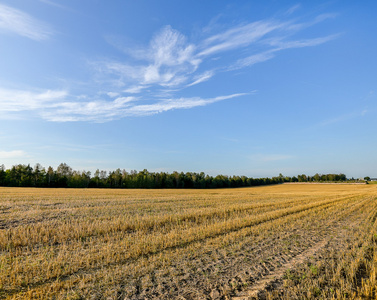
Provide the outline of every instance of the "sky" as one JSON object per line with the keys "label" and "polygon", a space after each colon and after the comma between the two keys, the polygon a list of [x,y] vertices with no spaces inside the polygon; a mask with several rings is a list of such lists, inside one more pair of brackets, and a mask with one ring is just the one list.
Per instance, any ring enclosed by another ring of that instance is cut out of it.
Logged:
{"label": "sky", "polygon": [[0,163],[10,169],[15,163],[56,167],[65,162],[75,170],[147,170],[155,172],[204,172],[210,175],[243,175],[251,177],[269,177],[283,175],[343,173],[350,177],[377,177],[377,57],[377,2],[337,0],[325,1],[257,1],[137,0],[0,0]]}

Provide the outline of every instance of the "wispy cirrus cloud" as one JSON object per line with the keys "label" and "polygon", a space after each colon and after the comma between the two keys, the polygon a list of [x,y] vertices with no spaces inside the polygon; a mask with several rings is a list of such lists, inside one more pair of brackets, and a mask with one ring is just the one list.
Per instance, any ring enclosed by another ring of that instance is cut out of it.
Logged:
{"label": "wispy cirrus cloud", "polygon": [[[125,61],[97,61],[93,62],[99,73],[114,77],[113,84],[125,87],[124,91],[131,93],[142,92],[143,86],[174,89],[181,90],[205,82],[216,76],[217,72],[225,72],[243,68],[272,59],[282,50],[317,46],[338,38],[337,34],[328,35],[320,37],[295,39],[294,35],[301,32],[307,28],[336,16],[335,14],[322,14],[310,20],[301,23],[294,20],[279,20],[267,19],[234,26],[192,42],[183,34],[169,26],[165,26],[153,36],[149,44],[145,48],[138,46],[133,49],[128,47],[121,47],[128,58],[125,57]],[[218,67],[210,69],[204,66],[214,59],[218,60]],[[230,53],[232,54],[233,60],[228,58],[225,62],[222,58]],[[292,12],[298,9],[300,5],[292,7]]]}
{"label": "wispy cirrus cloud", "polygon": [[297,4],[289,8],[286,12],[287,15],[293,14],[294,12],[298,10],[301,6],[300,4]]}
{"label": "wispy cirrus cloud", "polygon": [[263,62],[271,59],[275,57],[279,51],[290,49],[297,48],[311,47],[320,45],[329,41],[333,40],[339,36],[339,34],[330,35],[325,37],[308,39],[297,40],[293,41],[284,41],[280,38],[275,38],[265,41],[265,43],[272,47],[264,52],[259,53],[240,59],[233,65],[229,69],[231,70],[240,69],[254,65],[254,64]]}
{"label": "wispy cirrus cloud", "polygon": [[[47,90],[33,91],[0,89],[0,114],[9,113],[16,114],[23,111],[32,111],[46,120],[59,122],[78,121],[103,122],[131,116],[146,116],[177,109],[186,109],[207,105],[224,100],[243,96],[248,93],[236,91],[227,95],[215,95],[211,97],[184,97],[184,90],[191,89],[215,78],[218,73],[225,73],[244,68],[272,59],[282,50],[317,46],[335,39],[339,35],[329,35],[311,38],[294,38],[296,33],[301,33],[306,28],[333,17],[332,13],[318,16],[311,21],[301,23],[295,20],[276,20],[268,19],[245,23],[215,31],[204,30],[201,38],[192,41],[182,33],[170,26],[164,27],[154,34],[147,46],[124,49],[124,60],[105,59],[92,61],[90,64],[94,70],[95,86],[91,86],[91,96],[87,95],[82,96],[71,94],[68,89],[60,90]],[[48,31],[41,30],[38,22],[22,12],[0,4],[0,15],[3,19],[0,27],[34,39],[42,39],[49,36]],[[36,28],[34,35],[28,32]],[[93,88],[98,90],[93,92]]]}
{"label": "wispy cirrus cloud", "polygon": [[315,127],[324,127],[345,121],[357,118],[364,117],[367,113],[368,115],[368,110],[366,109],[362,109],[364,110],[361,110],[338,116],[331,119],[328,119],[321,122],[314,126]]}
{"label": "wispy cirrus cloud", "polygon": [[140,93],[143,90],[147,88],[148,88],[148,86],[144,86],[141,85],[137,86],[133,86],[128,88],[124,90],[125,93],[136,94]]}
{"label": "wispy cirrus cloud", "polygon": [[111,102],[96,101],[84,102],[85,103],[72,102],[58,103],[50,110],[44,110],[42,117],[49,121],[59,122],[80,121],[105,122],[126,117],[133,117],[148,116],[176,109],[187,109],[201,106],[205,106],[213,103],[242,96],[243,94],[235,94],[231,95],[205,99],[197,97],[192,98],[164,99],[151,104],[145,104],[131,103],[137,99],[132,97],[122,98],[118,98]]}
{"label": "wispy cirrus cloud", "polygon": [[0,31],[16,34],[30,39],[40,41],[49,38],[52,34],[52,30],[44,23],[34,18],[28,14],[22,11],[0,3]]}
{"label": "wispy cirrus cloud", "polygon": [[62,90],[31,91],[24,90],[4,89],[0,88],[0,112],[12,112],[29,111],[42,109],[49,106],[49,105],[53,105],[59,101],[64,100],[67,96],[69,92]]}
{"label": "wispy cirrus cloud", "polygon": [[208,80],[212,77],[214,76],[214,71],[207,71],[202,74],[198,74],[200,75],[193,77],[194,81],[189,84],[188,85],[188,86],[192,86],[203,82]]}
{"label": "wispy cirrus cloud", "polygon": [[41,2],[46,4],[60,9],[69,10],[67,7],[53,1],[49,0],[38,0]]}
{"label": "wispy cirrus cloud", "polygon": [[[241,93],[211,98],[202,98],[198,97],[184,98],[169,98],[161,99],[148,104],[142,104],[138,98],[133,96],[123,97],[117,97],[112,100],[103,100],[103,99],[84,101],[78,97],[72,96],[66,91],[51,91],[35,92],[16,90],[10,90],[0,89],[0,113],[6,113],[9,118],[11,114],[16,114],[24,112],[33,112],[48,121],[59,122],[87,121],[92,122],[105,122],[126,117],[139,116],[146,116],[177,109],[187,109],[207,105],[224,100],[230,99],[246,95],[245,93]],[[108,98],[114,98],[115,94],[110,94]]]}
{"label": "wispy cirrus cloud", "polygon": [[182,34],[168,25],[154,35],[146,49],[135,48],[133,52],[131,49],[126,50],[129,56],[137,61],[132,64],[116,61],[110,61],[94,62],[93,64],[99,72],[114,75],[122,82],[124,86],[130,85],[127,89],[132,93],[136,92],[134,87],[138,87],[138,90],[142,90],[143,86],[156,85],[163,87],[171,87],[178,86],[185,83],[190,79],[190,75],[194,73],[201,61],[195,54],[195,46],[187,42],[187,38]]}
{"label": "wispy cirrus cloud", "polygon": [[13,150],[11,151],[0,151],[0,159],[6,159],[19,158],[26,157],[27,155],[25,151],[21,150]]}
{"label": "wispy cirrus cloud", "polygon": [[159,103],[143,105],[137,105],[133,107],[129,108],[127,112],[133,115],[150,115],[171,110],[178,109],[185,109],[192,108],[200,106],[205,106],[217,102],[242,96],[247,95],[246,93],[239,93],[235,94],[204,99],[199,97],[188,98],[168,99],[159,102]]}
{"label": "wispy cirrus cloud", "polygon": [[256,42],[268,34],[276,30],[285,26],[285,23],[276,22],[270,21],[257,21],[245,25],[234,27],[218,34],[212,36],[204,40],[200,46],[202,49],[198,54],[199,58],[200,57],[216,54],[217,53],[248,46]]}

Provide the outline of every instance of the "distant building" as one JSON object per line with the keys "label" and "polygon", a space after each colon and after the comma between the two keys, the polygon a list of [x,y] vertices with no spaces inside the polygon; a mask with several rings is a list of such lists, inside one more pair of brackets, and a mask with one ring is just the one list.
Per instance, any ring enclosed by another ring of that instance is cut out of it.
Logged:
{"label": "distant building", "polygon": [[377,181],[377,178],[370,178],[370,181]]}

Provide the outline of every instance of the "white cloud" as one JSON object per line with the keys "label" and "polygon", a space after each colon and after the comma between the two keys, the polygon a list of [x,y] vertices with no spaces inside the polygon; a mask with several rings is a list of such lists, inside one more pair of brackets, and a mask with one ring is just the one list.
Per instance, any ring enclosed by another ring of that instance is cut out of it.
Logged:
{"label": "white cloud", "polygon": [[[230,71],[251,66],[255,64],[269,60],[276,56],[279,51],[287,49],[317,46],[336,38],[336,35],[306,39],[293,39],[292,36],[306,28],[335,16],[334,14],[324,14],[316,17],[311,21],[304,23],[299,23],[293,20],[283,21],[267,19],[231,27],[201,39],[195,43],[189,41],[187,37],[170,26],[165,26],[153,36],[149,44],[144,48],[139,46],[134,49],[127,48],[128,59],[124,62],[118,61],[109,61],[95,62],[94,65],[99,66],[99,73],[114,76],[114,86],[131,86],[124,91],[130,93],[140,93],[146,84],[150,89],[159,88],[165,88],[181,90],[209,80],[215,76],[215,70],[205,68],[205,63],[217,59],[219,66],[216,70]],[[221,66],[223,55],[229,52],[233,53],[234,61]],[[291,8],[291,12],[299,8],[299,4]]]}
{"label": "white cloud", "polygon": [[131,97],[119,97],[112,101],[97,100],[84,102],[73,101],[56,103],[42,110],[41,115],[43,118],[49,121],[63,122],[72,121],[84,121],[103,122],[108,121],[122,117],[125,109],[133,106],[131,102],[137,98]]}
{"label": "white cloud", "polygon": [[273,58],[275,56],[272,51],[266,51],[266,52],[255,54],[245,58],[241,59],[234,64],[234,65],[230,67],[230,70],[239,69],[250,66],[254,65],[254,64],[263,62]]}
{"label": "white cloud", "polygon": [[319,15],[316,17],[311,21],[309,21],[301,23],[289,22],[285,28],[285,30],[295,32],[302,30],[317,24],[321,22],[328,20],[326,19],[331,19],[336,17],[338,15],[333,13],[332,14],[328,13],[327,14],[323,14]]}
{"label": "white cloud", "polygon": [[[169,26],[165,26],[153,36],[147,46],[133,49],[127,48],[127,57],[122,61],[113,61],[106,59],[90,63],[96,71],[96,88],[101,92],[93,93],[98,96],[69,94],[67,90],[51,90],[33,91],[0,89],[0,117],[20,112],[31,111],[49,121],[80,121],[103,122],[130,116],[145,116],[176,109],[186,109],[210,104],[219,101],[239,97],[246,94],[234,92],[230,95],[205,98],[199,97],[182,97],[182,89],[192,89],[196,86],[212,79],[220,72],[230,72],[272,59],[282,50],[317,46],[334,39],[338,36],[332,35],[306,39],[293,39],[294,34],[307,27],[334,16],[328,14],[319,16],[311,22],[299,23],[294,21],[262,20],[231,27],[211,35],[206,31],[202,31],[206,36],[193,43],[183,34]],[[38,40],[48,37],[50,33],[38,22],[22,12],[0,4],[0,28],[15,32],[21,35]],[[212,67],[216,58],[217,68]],[[222,60],[226,54],[228,60]],[[292,12],[297,8],[292,7]],[[51,4],[49,0],[44,0]]]}
{"label": "white cloud", "polygon": [[300,9],[301,5],[299,4],[297,4],[293,6],[288,9],[286,13],[288,15],[292,14],[299,9]]}
{"label": "white cloud", "polygon": [[195,107],[208,105],[220,101],[234,98],[242,96],[247,94],[235,94],[231,95],[205,99],[197,97],[191,98],[163,99],[151,104],[138,104],[138,102],[133,102],[137,99],[133,97],[116,98],[116,100],[111,102],[98,101],[84,102],[86,103],[70,102],[56,104],[56,110],[45,110],[42,115],[46,120],[58,122],[83,121],[104,122],[125,117],[140,116],[145,116],[152,115],[176,109],[187,109]]}
{"label": "white cloud", "polygon": [[47,91],[38,93],[27,91],[8,90],[0,89],[0,115],[6,113],[34,112],[39,115],[44,119],[48,121],[60,122],[79,121],[104,122],[131,116],[145,116],[159,113],[175,109],[186,109],[206,105],[220,101],[234,98],[242,96],[247,94],[241,93],[204,99],[199,97],[187,98],[156,99],[153,104],[140,104],[139,99],[135,97],[118,97],[112,101],[98,100],[94,100],[84,101],[78,97],[74,98],[65,91]]}
{"label": "white cloud", "polygon": [[234,94],[225,96],[221,96],[213,98],[205,99],[199,97],[189,98],[183,98],[163,100],[159,102],[154,104],[142,105],[136,105],[128,109],[129,110],[125,111],[131,115],[141,116],[155,114],[175,109],[187,109],[200,106],[204,106],[210,104],[220,101],[234,98],[246,95],[248,95],[244,93],[240,93],[238,94]]}
{"label": "white cloud", "polygon": [[15,150],[11,151],[0,151],[0,159],[5,159],[20,158],[25,157],[27,156],[26,152],[25,152],[21,150]]}
{"label": "white cloud", "polygon": [[[168,26],[166,26],[159,31],[151,40],[149,46],[145,49],[138,48],[133,51],[129,48],[127,52],[134,58],[141,62],[134,64],[110,61],[99,63],[100,67],[98,71],[112,74],[120,76],[121,81],[134,83],[133,86],[138,88],[134,89],[132,87],[126,91],[132,93],[137,93],[142,86],[147,85],[154,85],[168,87],[179,86],[189,79],[189,74],[195,72],[201,60],[195,57],[195,46],[187,42],[187,38],[182,34]],[[94,64],[98,67],[98,61]]]}
{"label": "white cloud", "polygon": [[180,33],[176,30],[172,29],[170,26],[166,26],[152,39],[151,44],[150,50],[151,59],[156,66],[175,66],[184,64],[188,63],[194,66],[197,64],[197,60],[193,56],[195,47],[191,44],[188,44],[185,36]]}
{"label": "white cloud", "polygon": [[339,15],[336,13],[325,13],[327,14],[322,14],[316,17],[312,23],[308,23],[311,25],[315,25],[314,24],[322,22],[328,19],[331,19],[336,17]]}
{"label": "white cloud", "polygon": [[338,116],[331,119],[325,120],[314,126],[315,127],[322,127],[334,124],[361,117],[364,117],[368,112],[368,110],[366,109],[362,109],[364,110],[361,110]]}
{"label": "white cloud", "polygon": [[141,92],[144,89],[148,87],[149,86],[133,86],[123,91],[126,93],[136,94]]}
{"label": "white cloud", "polygon": [[39,0],[39,1],[48,5],[53,6],[60,9],[69,10],[68,8],[62,5],[50,0]]}
{"label": "white cloud", "polygon": [[187,85],[190,86],[192,86],[206,81],[210,79],[210,78],[214,76],[214,72],[212,71],[207,71],[195,77],[194,78],[194,82],[193,82]]}
{"label": "white cloud", "polygon": [[1,4],[0,5],[0,31],[9,32],[17,34],[37,41],[46,39],[51,36],[52,32],[47,25],[37,20],[26,13],[25,13],[20,10]]}
{"label": "white cloud", "polygon": [[333,40],[340,35],[332,35],[324,37],[310,39],[291,41],[286,42],[281,40],[281,38],[271,39],[265,42],[274,48],[267,51],[251,55],[251,56],[238,60],[234,65],[229,68],[229,70],[233,70],[251,66],[257,63],[260,63],[271,59],[275,57],[277,52],[288,49],[297,48],[310,47],[319,45],[327,42]]}
{"label": "white cloud", "polygon": [[16,90],[4,89],[0,88],[0,112],[10,112],[27,111],[41,109],[45,108],[56,102],[66,98],[68,94],[67,91],[61,90],[50,90],[38,92],[21,90]]}
{"label": "white cloud", "polygon": [[206,56],[214,54],[218,52],[222,52],[241,47],[247,46],[259,40],[264,36],[271,32],[284,26],[284,23],[273,22],[269,21],[258,21],[245,25],[232,28],[226,31],[206,39],[201,46],[201,48],[205,48],[197,55],[202,56]]}
{"label": "white cloud", "polygon": [[107,92],[107,95],[112,98],[118,97],[120,94],[117,92]]}
{"label": "white cloud", "polygon": [[274,52],[287,49],[308,47],[317,46],[327,42],[333,40],[339,36],[339,34],[334,34],[336,35],[331,35],[324,37],[308,39],[292,41],[281,41],[281,39],[271,40],[268,43],[272,46],[277,47],[271,51],[275,51]]}
{"label": "white cloud", "polygon": [[149,65],[149,66],[145,68],[144,77],[144,83],[148,84],[153,83],[159,82],[160,81],[167,81],[173,77],[171,75],[167,77],[168,76],[165,76],[165,80],[162,77],[159,72],[159,70],[157,66],[155,65]]}

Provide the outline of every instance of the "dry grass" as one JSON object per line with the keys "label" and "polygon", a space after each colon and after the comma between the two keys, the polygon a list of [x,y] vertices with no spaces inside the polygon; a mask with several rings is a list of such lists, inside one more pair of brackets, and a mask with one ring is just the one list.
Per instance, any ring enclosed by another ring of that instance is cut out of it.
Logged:
{"label": "dry grass", "polygon": [[[288,185],[235,189],[207,190],[111,190],[0,188],[0,298],[5,299],[183,299],[230,298],[254,289],[263,278],[272,277],[284,269],[284,276],[272,281],[263,288],[244,297],[294,299],[375,297],[377,277],[377,210],[375,185],[318,185]],[[325,246],[299,264],[287,269],[292,260],[325,240]]]}

